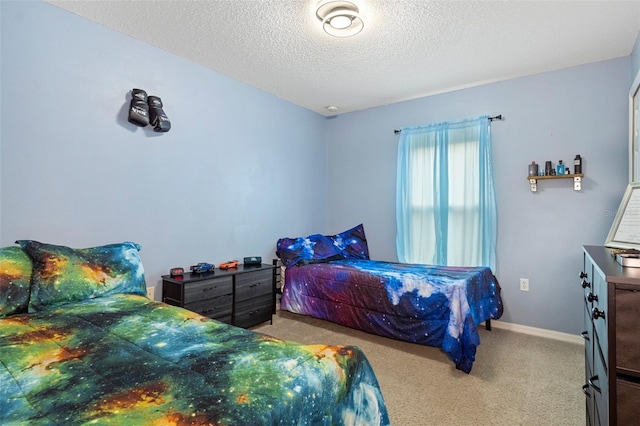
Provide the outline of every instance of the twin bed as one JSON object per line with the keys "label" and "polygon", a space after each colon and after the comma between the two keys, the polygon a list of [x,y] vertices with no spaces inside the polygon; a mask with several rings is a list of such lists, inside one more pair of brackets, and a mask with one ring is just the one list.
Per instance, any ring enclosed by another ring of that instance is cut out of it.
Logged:
{"label": "twin bed", "polygon": [[31,241],[20,241],[20,246],[0,248],[0,424],[61,425],[89,424],[242,425],[385,425],[390,423],[382,394],[375,375],[364,354],[354,346],[301,345],[214,321],[187,310],[147,299],[144,274],[136,243],[124,243],[79,250]]}
{"label": "twin bed", "polygon": [[503,310],[499,284],[489,267],[456,267],[404,264],[369,260],[369,253],[363,226],[359,225],[338,235],[313,235],[295,238],[283,238],[277,241],[277,253],[286,268],[280,308],[284,310],[327,320],[375,334],[405,341],[442,348],[459,370],[469,373],[475,360],[476,349],[480,342],[477,327],[483,322],[501,317]]}
{"label": "twin bed", "polygon": [[[390,425],[381,389],[366,356],[355,346],[301,345],[212,320],[190,311],[147,299],[139,245],[131,242],[81,249],[22,240],[15,246],[0,248],[0,424],[61,425],[87,424],[240,425]],[[383,336],[442,348],[461,371],[470,372],[479,342],[478,324],[502,315],[499,284],[489,269],[400,264],[370,260],[363,226],[358,226],[339,235],[279,239],[276,252],[287,267],[280,309],[325,319]]]}

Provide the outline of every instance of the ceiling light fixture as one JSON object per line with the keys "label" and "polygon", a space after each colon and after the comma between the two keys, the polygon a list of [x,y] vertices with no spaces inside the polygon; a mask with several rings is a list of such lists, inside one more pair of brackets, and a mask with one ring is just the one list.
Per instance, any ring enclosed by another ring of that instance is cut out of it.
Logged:
{"label": "ceiling light fixture", "polygon": [[327,0],[321,2],[318,7],[316,13],[317,18],[322,22],[324,31],[328,34],[337,37],[349,37],[358,34],[364,27],[364,23],[359,13],[359,9],[357,5],[351,1],[333,0]]}

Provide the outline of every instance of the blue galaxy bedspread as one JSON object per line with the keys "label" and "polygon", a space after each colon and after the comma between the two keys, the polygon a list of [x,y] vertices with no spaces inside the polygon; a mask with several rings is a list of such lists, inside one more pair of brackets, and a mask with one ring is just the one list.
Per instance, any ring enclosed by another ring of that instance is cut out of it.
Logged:
{"label": "blue galaxy bedspread", "polygon": [[389,418],[375,374],[362,351],[353,346],[304,345],[275,338],[215,321],[188,310],[147,299],[143,267],[138,253],[140,246],[131,242],[81,249],[22,240],[19,246],[0,248],[0,425],[225,425],[389,425]]}
{"label": "blue galaxy bedspread", "polygon": [[347,326],[383,336],[425,345],[441,347],[460,370],[470,373],[475,358],[476,349],[480,342],[477,326],[484,320],[500,318],[503,310],[499,284],[490,269],[485,267],[455,267],[403,264],[362,259],[344,259],[318,263],[291,265],[286,270],[281,305],[281,309],[332,321]]}
{"label": "blue galaxy bedspread", "polygon": [[356,347],[295,344],[211,320],[186,310],[151,301],[137,295],[113,295],[33,314],[14,315],[0,320],[0,424],[69,425],[77,424],[256,425],[308,425],[389,424],[386,408],[373,371],[363,353]]}

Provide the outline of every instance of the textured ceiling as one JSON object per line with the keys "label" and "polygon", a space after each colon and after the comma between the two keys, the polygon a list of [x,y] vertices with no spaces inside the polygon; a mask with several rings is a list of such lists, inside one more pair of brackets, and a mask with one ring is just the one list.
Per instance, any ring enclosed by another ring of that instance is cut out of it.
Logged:
{"label": "textured ceiling", "polygon": [[136,0],[104,1],[75,1],[46,0],[52,4],[265,91],[323,115],[334,115],[325,108],[330,105],[337,105],[339,114],[502,80],[630,55],[640,28],[640,1],[468,1],[356,0],[366,25],[362,33],[350,38],[335,38],[324,33],[314,13],[319,1],[281,0],[146,1]]}

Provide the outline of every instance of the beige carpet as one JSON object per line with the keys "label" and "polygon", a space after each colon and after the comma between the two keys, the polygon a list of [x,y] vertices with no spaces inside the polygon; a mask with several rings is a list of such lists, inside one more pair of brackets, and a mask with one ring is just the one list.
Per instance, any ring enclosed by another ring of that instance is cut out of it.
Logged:
{"label": "beige carpet", "polygon": [[582,345],[564,342],[497,329],[486,331],[483,326],[480,331],[481,344],[478,348],[474,365],[470,375],[459,371],[440,349],[393,340],[346,328],[333,323],[279,310],[271,325],[266,323],[252,329],[275,337],[305,343],[356,345],[363,350],[376,372],[393,425],[581,425],[585,424],[585,397],[580,390],[584,380],[584,349]]}

